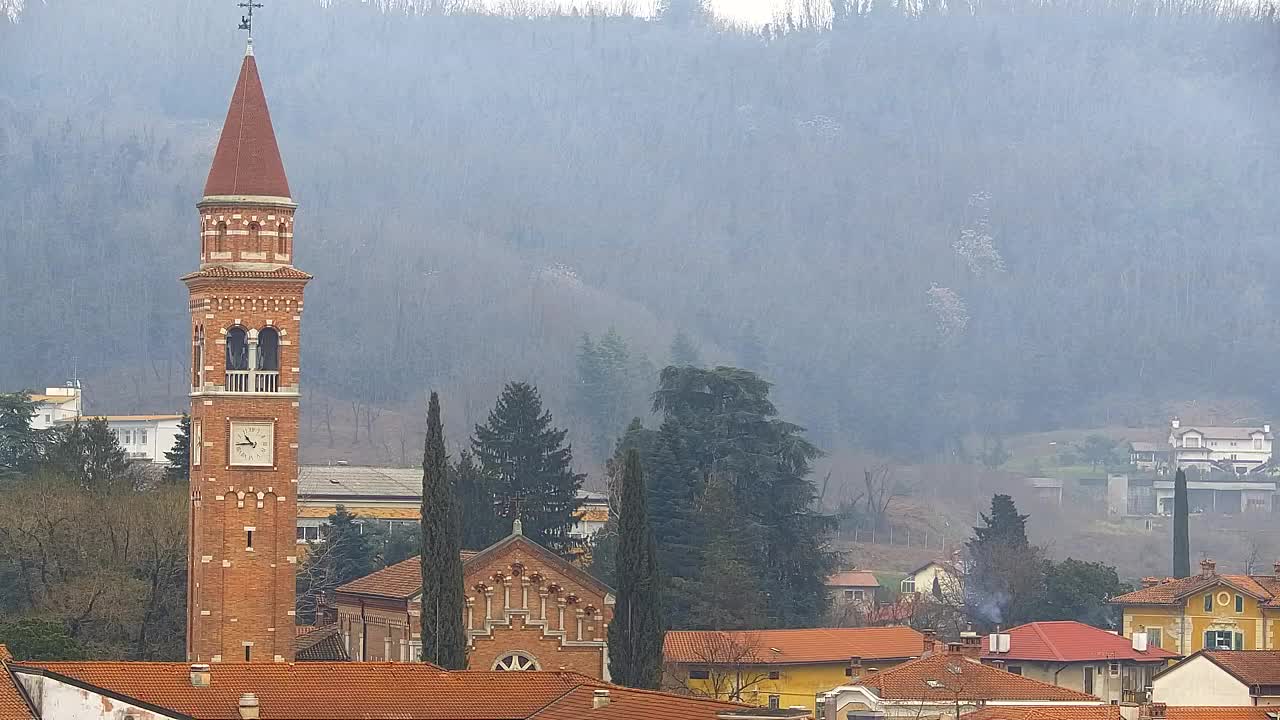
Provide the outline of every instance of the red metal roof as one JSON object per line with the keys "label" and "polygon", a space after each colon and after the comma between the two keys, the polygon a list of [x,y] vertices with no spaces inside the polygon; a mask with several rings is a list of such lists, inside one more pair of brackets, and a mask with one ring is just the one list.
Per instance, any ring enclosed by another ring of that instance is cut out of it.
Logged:
{"label": "red metal roof", "polygon": [[1006,653],[985,653],[982,660],[1073,662],[1128,660],[1140,662],[1161,662],[1179,657],[1176,653],[1158,648],[1149,648],[1143,653],[1133,649],[1131,640],[1085,624],[1073,621],[1032,622],[1010,629],[1007,633],[1010,637],[1010,651]]}
{"label": "red metal roof", "polygon": [[238,78],[204,190],[204,196],[231,195],[246,195],[290,197],[290,192],[254,56],[250,54],[245,57]]}

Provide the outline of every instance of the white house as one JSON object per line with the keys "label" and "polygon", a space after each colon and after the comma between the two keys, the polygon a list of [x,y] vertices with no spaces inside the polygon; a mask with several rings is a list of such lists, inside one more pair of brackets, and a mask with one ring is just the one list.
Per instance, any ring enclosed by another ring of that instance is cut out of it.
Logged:
{"label": "white house", "polygon": [[36,404],[36,412],[31,422],[33,428],[39,430],[49,429],[59,422],[65,420],[70,420],[81,415],[81,390],[76,387],[51,387],[46,389],[44,393],[34,393],[29,396]]}
{"label": "white house", "polygon": [[904,594],[915,593],[922,594],[932,593],[936,578],[943,597],[960,597],[962,593],[962,577],[964,570],[964,561],[958,559],[950,560],[934,560],[909,572],[900,585],[900,592]]}
{"label": "white house", "polygon": [[[168,462],[165,453],[171,450],[180,431],[180,422],[183,416],[179,414],[173,415],[127,415],[89,416],[101,417],[107,421],[109,427],[116,435],[122,448],[129,459],[162,464]],[[62,419],[61,424],[73,421],[71,420]]]}
{"label": "white house", "polygon": [[1152,701],[1172,706],[1199,705],[1230,706],[1280,706],[1280,651],[1266,650],[1244,650],[1236,651],[1218,650],[1197,652],[1181,662],[1155,675],[1152,682]]}
{"label": "white house", "polygon": [[1269,423],[1258,426],[1203,426],[1183,425],[1176,416],[1171,422],[1171,428],[1168,440],[1174,466],[1179,468],[1198,467],[1204,470],[1218,469],[1243,474],[1256,470],[1271,460],[1273,437]]}

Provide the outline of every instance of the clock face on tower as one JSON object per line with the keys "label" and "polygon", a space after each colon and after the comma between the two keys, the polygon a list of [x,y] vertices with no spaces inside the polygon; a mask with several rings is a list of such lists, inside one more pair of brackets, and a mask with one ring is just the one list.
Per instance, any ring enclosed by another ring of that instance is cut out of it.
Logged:
{"label": "clock face on tower", "polygon": [[230,466],[270,467],[274,465],[274,423],[270,421],[240,421],[232,420],[230,424],[229,452]]}

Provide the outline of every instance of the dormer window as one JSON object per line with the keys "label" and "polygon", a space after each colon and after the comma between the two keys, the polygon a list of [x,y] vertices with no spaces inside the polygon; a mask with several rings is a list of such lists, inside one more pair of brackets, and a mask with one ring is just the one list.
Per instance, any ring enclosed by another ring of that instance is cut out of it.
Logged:
{"label": "dormer window", "polygon": [[1189,435],[1184,437],[1183,442],[1183,447],[1188,448],[1201,448],[1201,437]]}

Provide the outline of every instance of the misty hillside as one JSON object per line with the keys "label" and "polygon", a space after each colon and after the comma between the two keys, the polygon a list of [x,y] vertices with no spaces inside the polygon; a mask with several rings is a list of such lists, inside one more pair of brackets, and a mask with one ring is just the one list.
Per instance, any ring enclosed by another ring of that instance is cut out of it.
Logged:
{"label": "misty hillside", "polygon": [[[635,354],[660,368],[679,329],[693,337],[706,361],[740,364],[772,379],[785,416],[807,425],[818,445],[932,453],[970,432],[1003,433],[1088,422],[1099,403],[1138,408],[1167,397],[1253,396],[1274,413],[1280,402],[1268,361],[1280,352],[1280,201],[1279,27],[1269,18],[1215,16],[1192,6],[1060,1],[981,4],[974,14],[884,9],[843,18],[832,29],[778,28],[751,32],[614,17],[413,16],[352,1],[277,0],[261,14],[256,51],[295,198],[300,202],[296,262],[318,278],[308,287],[303,370],[311,394],[419,413],[425,387],[441,388],[452,429],[479,420],[506,379],[536,381],[560,423],[579,424],[572,402],[579,338],[616,328]],[[0,389],[65,381],[76,362],[93,410],[176,409],[184,403],[188,323],[180,275],[196,266],[198,200],[243,48],[235,8],[190,0],[155,5],[54,0],[28,4],[17,24],[0,19],[0,300]]]}

